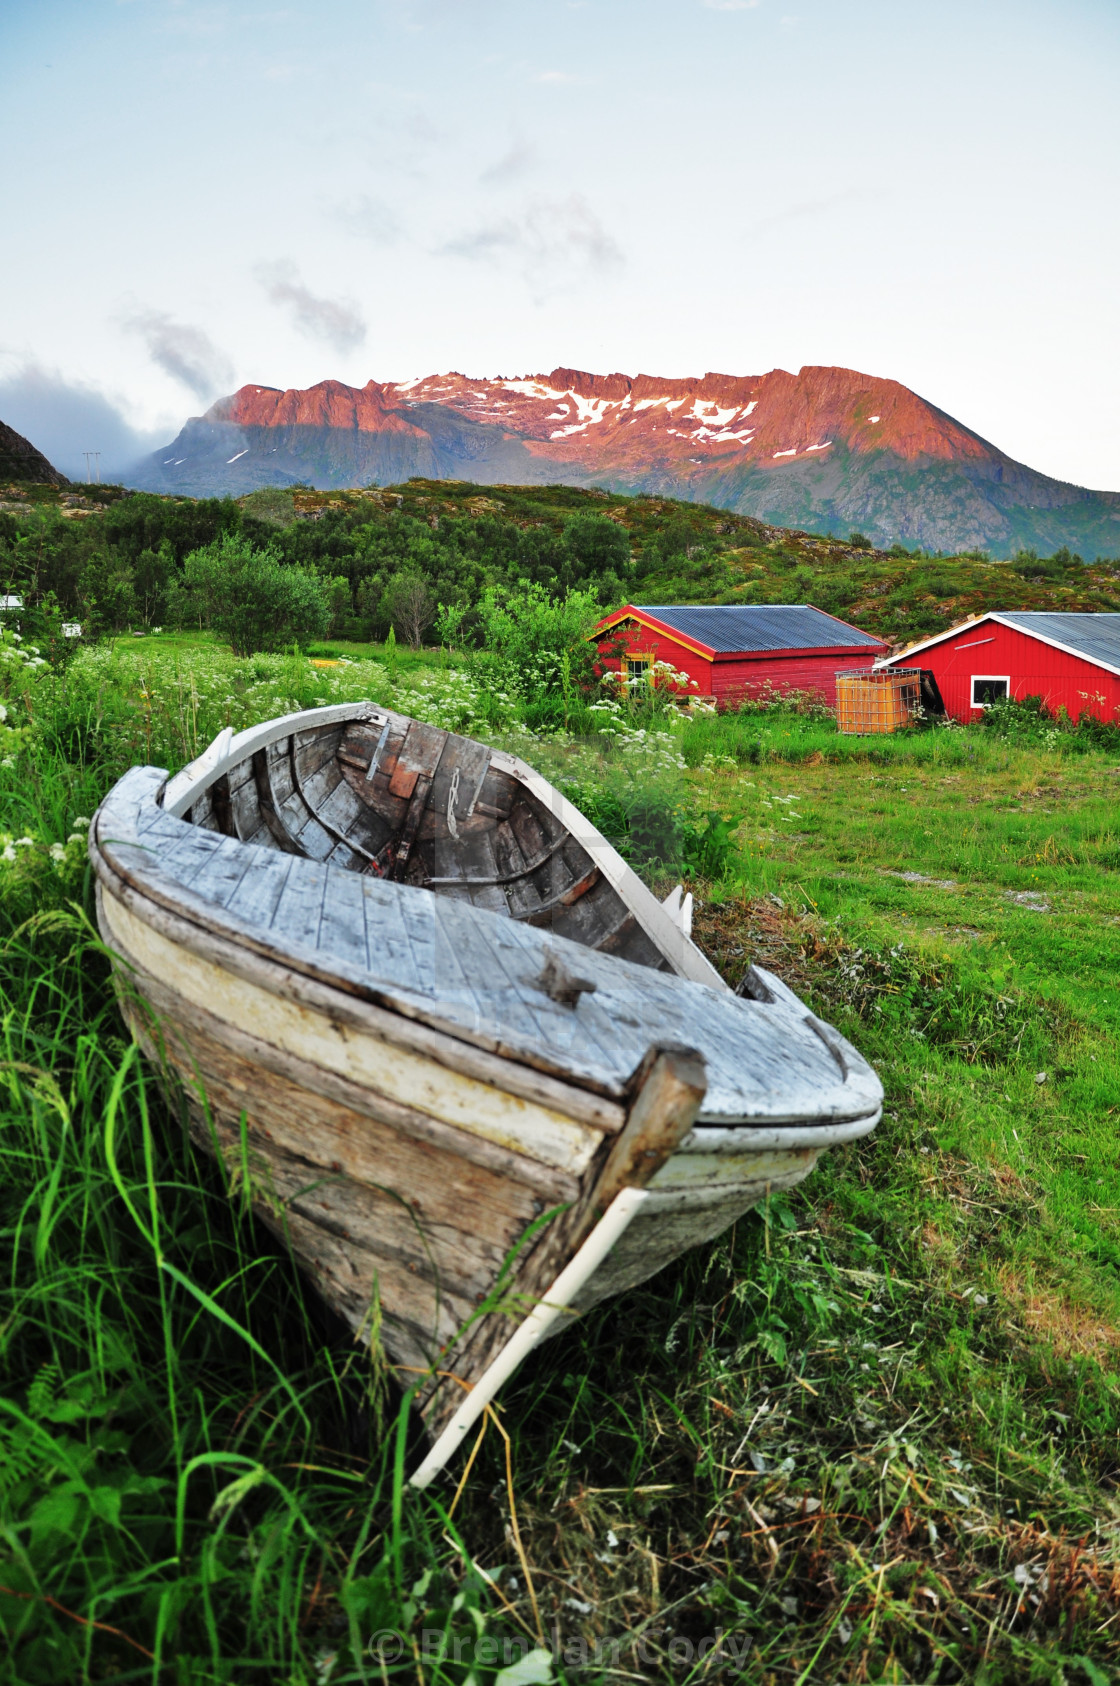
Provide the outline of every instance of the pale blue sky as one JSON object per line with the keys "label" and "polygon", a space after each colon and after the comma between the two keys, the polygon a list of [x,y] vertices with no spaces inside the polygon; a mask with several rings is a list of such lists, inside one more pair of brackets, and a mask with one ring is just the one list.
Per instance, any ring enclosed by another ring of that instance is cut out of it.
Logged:
{"label": "pale blue sky", "polygon": [[356,384],[442,370],[515,374],[568,366],[672,375],[837,363],[903,381],[1035,468],[1086,484],[1120,489],[1120,372],[1115,318],[1120,256],[1116,105],[1120,12],[1115,0],[376,0],[278,4],[211,0],[7,0],[0,11],[0,156],[4,157],[0,282],[0,417],[35,433],[72,470],[83,446],[126,454],[129,427],[169,438],[185,417],[247,380],[287,387],[334,376]]}

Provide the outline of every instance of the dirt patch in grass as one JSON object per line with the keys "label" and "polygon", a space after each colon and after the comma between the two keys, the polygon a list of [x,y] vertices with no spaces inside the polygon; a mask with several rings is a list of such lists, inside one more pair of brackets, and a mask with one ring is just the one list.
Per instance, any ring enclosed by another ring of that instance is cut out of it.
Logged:
{"label": "dirt patch in grass", "polygon": [[947,1269],[957,1265],[959,1258],[958,1248],[953,1238],[942,1231],[935,1223],[927,1219],[921,1225],[921,1245],[923,1249],[937,1265]]}
{"label": "dirt patch in grass", "polygon": [[804,917],[776,896],[738,897],[718,902],[703,901],[697,906],[694,918],[693,937],[730,985],[736,988],[752,963],[777,973],[790,987],[798,991],[811,988],[819,978],[819,966],[814,970],[812,959],[824,960],[827,950]]}
{"label": "dirt patch in grass", "polygon": [[1000,1291],[1015,1310],[1030,1334],[1048,1343],[1060,1357],[1089,1356],[1103,1364],[1114,1365],[1120,1352],[1120,1324],[1106,1317],[1094,1306],[1077,1302],[1055,1289],[1027,1282],[1019,1271],[1006,1265],[997,1274]]}
{"label": "dirt patch in grass", "polygon": [[1024,1059],[1046,1064],[1059,1046],[1070,1047],[1082,1034],[1082,1025],[1058,1002],[1011,988],[957,951],[937,954],[904,939],[885,947],[880,939],[858,947],[838,924],[775,894],[699,904],[695,915],[694,937],[733,988],[738,986],[752,962],[772,971],[860,1044],[869,1059],[883,1058],[902,1041],[912,1041],[956,1056],[972,1066],[997,1067]]}

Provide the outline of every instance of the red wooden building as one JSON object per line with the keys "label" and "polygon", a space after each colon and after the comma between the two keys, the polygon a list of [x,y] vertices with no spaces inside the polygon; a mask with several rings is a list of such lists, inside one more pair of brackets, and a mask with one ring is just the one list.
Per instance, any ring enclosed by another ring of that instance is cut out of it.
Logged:
{"label": "red wooden building", "polygon": [[946,713],[960,721],[978,720],[984,708],[996,699],[1040,696],[1051,714],[1064,707],[1072,719],[1087,711],[1103,720],[1116,721],[1120,707],[1120,613],[1012,611],[988,614],[905,650],[881,665],[919,667],[934,680]]}
{"label": "red wooden building", "polygon": [[872,666],[890,647],[881,640],[809,605],[759,605],[665,606],[626,605],[601,621],[592,636],[599,645],[603,668],[624,669],[632,683],[647,677],[655,662],[666,662],[697,682],[691,695],[712,696],[720,706],[730,706],[771,690],[812,692],[834,707],[837,671]]}

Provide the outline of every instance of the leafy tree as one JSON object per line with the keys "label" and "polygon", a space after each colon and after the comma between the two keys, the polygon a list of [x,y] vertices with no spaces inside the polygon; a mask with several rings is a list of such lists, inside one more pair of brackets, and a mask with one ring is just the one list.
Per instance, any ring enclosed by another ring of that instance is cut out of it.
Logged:
{"label": "leafy tree", "polygon": [[326,634],[330,621],[331,609],[328,585],[317,573],[283,562],[274,548],[255,549],[243,536],[229,533],[187,556],[176,604],[181,618],[194,614],[230,643],[235,655],[244,656],[263,651],[273,651]]}
{"label": "leafy tree", "polygon": [[849,546],[854,549],[870,550],[874,548],[871,539],[858,531],[851,531],[849,535],[848,542]]}
{"label": "leafy tree", "polygon": [[158,551],[166,539],[177,564],[193,550],[211,543],[224,533],[234,531],[240,526],[241,516],[237,505],[231,499],[173,500],[155,494],[138,492],[122,498],[102,517],[104,535],[108,544],[124,554],[134,565],[145,548]]}
{"label": "leafy tree", "polygon": [[165,537],[156,551],[148,547],[140,553],[133,574],[133,589],[139,617],[146,626],[161,624],[166,619],[168,610],[168,593],[175,574],[175,561],[170,543]]}
{"label": "leafy tree", "polygon": [[126,559],[112,549],[95,550],[83,570],[79,584],[79,594],[82,607],[82,620],[93,634],[124,630],[138,617],[132,569]]}
{"label": "leafy tree", "polygon": [[340,574],[321,577],[329,612],[329,633],[331,637],[343,637],[353,632],[350,587],[348,579]]}
{"label": "leafy tree", "polygon": [[733,584],[726,562],[722,557],[723,541],[700,526],[697,518],[681,514],[669,520],[645,541],[637,572],[643,577],[658,576],[658,591],[664,593],[661,601],[670,601],[676,595],[694,599],[698,594],[697,587],[709,596]]}
{"label": "leafy tree", "polygon": [[382,593],[380,607],[382,615],[388,619],[396,633],[414,649],[420,649],[426,633],[435,621],[438,609],[437,603],[426,581],[419,573],[405,572],[396,575]]}
{"label": "leafy tree", "polygon": [[477,608],[485,654],[478,666],[491,667],[494,680],[527,696],[558,698],[576,688],[587,691],[592,682],[596,650],[585,638],[602,615],[595,592],[571,590],[560,600],[552,599],[542,585],[524,583],[519,591],[511,592],[489,587]]}
{"label": "leafy tree", "polygon": [[566,563],[570,561],[572,553],[565,545],[564,537],[547,526],[531,526],[518,533],[514,571],[519,577],[549,585],[558,580]]}
{"label": "leafy tree", "polygon": [[620,579],[632,572],[629,536],[625,529],[616,522],[595,514],[582,514],[572,517],[565,525],[563,535],[564,564],[560,572],[560,583],[570,590],[574,585],[611,582],[610,598],[620,595]]}
{"label": "leafy tree", "polygon": [[381,600],[385,582],[380,575],[374,575],[361,580],[353,593],[355,613],[361,629],[361,636],[372,638],[385,626],[381,611]]}

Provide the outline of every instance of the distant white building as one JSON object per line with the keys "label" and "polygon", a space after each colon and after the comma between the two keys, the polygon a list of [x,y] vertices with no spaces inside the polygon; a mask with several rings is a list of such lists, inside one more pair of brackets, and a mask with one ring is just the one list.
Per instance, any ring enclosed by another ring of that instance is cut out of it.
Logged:
{"label": "distant white building", "polygon": [[0,596],[0,612],[22,610],[24,606],[23,598],[19,595],[5,594]]}
{"label": "distant white building", "polygon": [[73,638],[80,637],[82,633],[82,627],[81,623],[75,622],[63,622],[61,628],[62,636],[66,638]]}

